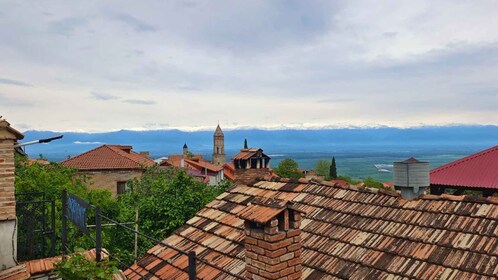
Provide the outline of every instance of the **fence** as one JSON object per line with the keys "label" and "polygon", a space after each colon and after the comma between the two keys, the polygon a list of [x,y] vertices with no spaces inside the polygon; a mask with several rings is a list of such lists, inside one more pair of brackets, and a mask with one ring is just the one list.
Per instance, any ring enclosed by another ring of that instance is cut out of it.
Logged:
{"label": "fence", "polygon": [[[81,230],[90,236],[86,222],[88,209],[94,209],[95,213],[95,238],[91,237],[95,242],[96,261],[100,261],[102,258],[102,220],[105,220],[109,223],[105,225],[114,225],[128,232],[145,238],[157,244],[176,251],[184,255],[188,256],[188,274],[190,280],[196,279],[197,262],[210,266],[237,279],[244,279],[244,278],[225,269],[212,264],[196,255],[195,251],[185,251],[179,248],[170,245],[153,237],[126,226],[131,223],[124,223],[117,221],[102,214],[100,208],[92,205],[78,197],[68,193],[64,189],[62,196],[62,244],[63,256],[67,255],[67,221],[69,220]],[[123,262],[109,252],[107,252],[107,255],[122,265],[126,265]],[[138,275],[142,275],[141,274],[130,267],[128,268]]]}
{"label": "fence", "polygon": [[26,193],[16,193],[16,211],[18,219],[18,245],[17,260],[22,261],[53,256],[55,255],[55,245],[56,241],[55,228],[55,201],[45,199],[45,192],[28,192]]}

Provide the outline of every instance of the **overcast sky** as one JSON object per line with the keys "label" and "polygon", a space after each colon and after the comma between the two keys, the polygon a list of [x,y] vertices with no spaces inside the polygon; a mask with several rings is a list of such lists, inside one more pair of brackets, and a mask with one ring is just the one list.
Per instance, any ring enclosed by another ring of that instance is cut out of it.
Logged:
{"label": "overcast sky", "polygon": [[196,1],[15,1],[0,1],[0,113],[19,130],[102,131],[122,129],[214,129],[218,121],[223,128],[248,127],[320,127],[388,125],[401,127],[424,125],[467,124],[498,124],[498,1]]}

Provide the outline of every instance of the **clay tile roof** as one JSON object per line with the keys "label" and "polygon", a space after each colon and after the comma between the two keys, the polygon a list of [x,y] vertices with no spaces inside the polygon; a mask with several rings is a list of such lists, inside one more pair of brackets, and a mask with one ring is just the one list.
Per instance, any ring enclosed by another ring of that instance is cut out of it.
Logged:
{"label": "clay tile roof", "polygon": [[115,170],[140,170],[146,167],[154,165],[154,161],[147,157],[131,150],[132,146],[114,145],[103,145],[101,146],[61,162],[63,165],[83,171]]}
{"label": "clay tile roof", "polygon": [[229,180],[234,181],[235,179],[235,168],[233,162],[228,162],[230,163],[225,163],[223,166],[224,172],[224,176]]}
{"label": "clay tile roof", "polygon": [[268,222],[274,217],[278,214],[285,210],[285,208],[276,208],[259,205],[251,205],[247,207],[238,215],[241,219],[259,223],[263,224]]}
{"label": "clay tile roof", "polygon": [[498,189],[498,145],[488,149],[468,156],[441,166],[430,171],[430,181],[432,185],[441,185],[484,188],[489,188]]}
{"label": "clay tile roof", "polygon": [[[258,151],[262,151],[262,149],[258,148],[251,148],[247,149],[241,149],[241,151],[236,155],[231,159],[248,159],[255,155]],[[263,157],[268,157],[267,155],[263,153]]]}
{"label": "clay tile roof", "polygon": [[[11,268],[4,270],[0,270],[0,279],[11,280],[18,280],[31,279],[32,276],[37,276],[36,280],[37,279],[50,279],[48,278],[37,278],[39,277],[43,277],[43,275],[52,273],[54,269],[54,265],[63,258],[59,256],[40,259],[36,259],[28,261]],[[91,249],[83,252],[86,259],[96,259],[96,254],[95,249]],[[102,254],[102,258],[108,258],[108,254],[107,250],[103,249]]]}
{"label": "clay tile roof", "polygon": [[210,171],[217,172],[223,170],[223,166],[220,166],[216,165],[204,160],[200,160],[196,161],[188,159],[185,159],[185,163],[195,168],[204,168]]}
{"label": "clay tile roof", "polygon": [[[385,190],[363,189],[353,186],[330,186],[308,181],[281,181],[274,177],[274,181],[261,181],[251,185],[237,185],[220,195],[201,210],[182,227],[163,241],[168,244],[187,251],[195,250],[198,256],[213,265],[206,265],[198,262],[197,274],[200,279],[233,279],[220,269],[224,268],[243,278],[245,274],[244,225],[241,215],[258,218],[250,212],[279,211],[280,200],[292,202],[294,208],[305,212],[301,222],[302,258],[303,279],[458,279],[495,278],[498,272],[498,198],[479,198],[445,195],[425,195],[415,200],[405,201],[397,193]],[[154,276],[163,279],[187,278],[186,257],[174,250],[158,245],[149,250],[144,258],[131,267],[144,275]],[[141,278],[129,269],[124,272],[131,278]],[[268,199],[275,201],[274,207],[269,206]]]}

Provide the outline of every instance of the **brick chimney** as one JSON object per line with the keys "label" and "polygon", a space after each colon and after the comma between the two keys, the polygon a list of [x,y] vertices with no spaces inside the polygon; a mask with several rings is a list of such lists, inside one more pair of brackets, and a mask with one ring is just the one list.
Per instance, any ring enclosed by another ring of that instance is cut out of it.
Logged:
{"label": "brick chimney", "polygon": [[24,137],[20,132],[12,128],[8,122],[0,118],[0,270],[16,265],[17,233],[17,228],[15,206],[15,187],[14,183],[15,177],[14,154],[14,145],[17,140]]}
{"label": "brick chimney", "polygon": [[245,237],[244,241],[245,245],[246,277],[249,279],[300,279],[302,275],[301,244],[301,232],[300,228],[302,216],[300,211],[293,207],[292,203],[287,201],[271,199],[256,199],[240,213],[240,218],[244,220],[245,232]]}

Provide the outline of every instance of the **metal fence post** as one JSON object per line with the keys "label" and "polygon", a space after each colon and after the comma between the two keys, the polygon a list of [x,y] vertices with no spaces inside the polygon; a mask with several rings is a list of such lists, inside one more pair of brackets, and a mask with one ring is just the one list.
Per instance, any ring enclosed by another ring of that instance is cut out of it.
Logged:
{"label": "metal fence post", "polygon": [[188,252],[188,264],[189,280],[195,280],[196,278],[196,255],[195,251],[192,251]]}
{"label": "metal fence post", "polygon": [[95,246],[96,252],[96,261],[101,261],[102,242],[102,238],[101,219],[101,211],[100,207],[96,207],[95,213],[95,217],[96,241],[96,248]]}
{"label": "metal fence post", "polygon": [[67,190],[64,189],[62,193],[62,227],[61,234],[62,252],[62,256],[64,259],[67,253]]}
{"label": "metal fence post", "polygon": [[56,210],[55,205],[55,200],[52,200],[51,203],[51,243],[50,254],[51,256],[55,256],[56,234],[55,231],[55,212]]}

